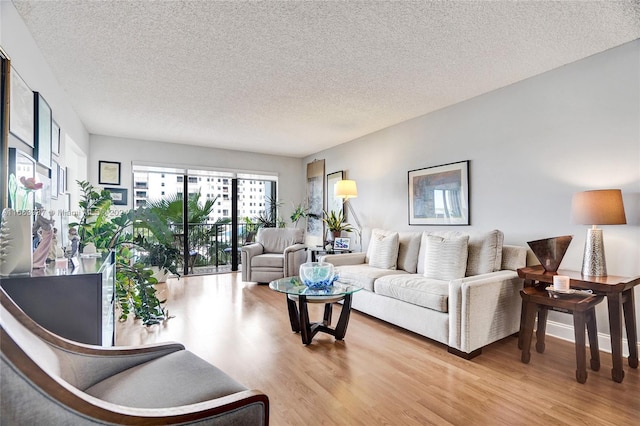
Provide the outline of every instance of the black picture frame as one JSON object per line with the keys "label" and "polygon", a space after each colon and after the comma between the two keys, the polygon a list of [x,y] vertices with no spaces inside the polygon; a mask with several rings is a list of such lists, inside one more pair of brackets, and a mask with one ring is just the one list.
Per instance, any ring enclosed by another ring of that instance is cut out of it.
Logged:
{"label": "black picture frame", "polygon": [[334,196],[334,189],[335,183],[343,179],[344,174],[343,171],[338,171],[326,175],[326,211],[330,213],[332,211],[345,213],[343,200]]}
{"label": "black picture frame", "polygon": [[61,131],[59,126],[54,119],[53,121],[52,119],[52,154],[56,156],[60,156],[60,133]]}
{"label": "black picture frame", "polygon": [[112,201],[112,205],[128,205],[128,192],[126,188],[115,188],[105,187],[104,189],[111,193]]}
{"label": "black picture frame", "polygon": [[469,184],[469,160],[459,162],[408,171],[408,179],[409,225],[470,225]]}
{"label": "black picture frame", "polygon": [[60,165],[58,175],[58,192],[61,196],[62,195],[66,192],[66,167],[61,167]]}
{"label": "black picture frame", "polygon": [[98,178],[99,184],[116,185],[120,185],[121,169],[121,162],[105,161],[99,161],[99,174]]}
{"label": "black picture frame", "polygon": [[58,199],[59,174],[59,164],[53,159],[50,171],[51,186],[50,187],[50,195],[52,199]]}
{"label": "black picture frame", "polygon": [[52,111],[49,105],[39,92],[34,92],[35,142],[35,158],[38,163],[49,169],[51,168],[52,152]]}

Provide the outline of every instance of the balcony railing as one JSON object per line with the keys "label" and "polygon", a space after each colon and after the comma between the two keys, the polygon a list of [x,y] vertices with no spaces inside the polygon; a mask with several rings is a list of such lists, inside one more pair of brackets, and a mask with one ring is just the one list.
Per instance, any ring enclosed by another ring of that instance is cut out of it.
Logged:
{"label": "balcony railing", "polygon": [[[230,223],[193,223],[188,226],[189,231],[188,235],[189,251],[198,253],[195,260],[194,269],[197,273],[198,268],[205,269],[207,268],[230,267],[232,260],[232,233],[233,225]],[[256,224],[238,223],[238,247],[248,243],[247,239],[254,234],[251,230],[255,229]],[[142,228],[134,228],[135,235],[140,234],[148,238],[150,237],[149,230]],[[183,225],[174,225],[172,231],[176,234],[183,234]],[[238,254],[238,263],[240,263],[240,257]]]}

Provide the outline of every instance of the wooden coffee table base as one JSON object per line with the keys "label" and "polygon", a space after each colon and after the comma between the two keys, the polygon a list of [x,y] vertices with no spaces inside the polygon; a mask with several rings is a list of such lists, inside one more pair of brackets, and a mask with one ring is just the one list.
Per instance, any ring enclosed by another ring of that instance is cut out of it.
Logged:
{"label": "wooden coffee table base", "polygon": [[[327,333],[334,336],[338,340],[342,340],[345,336],[349,320],[351,307],[351,294],[338,297],[332,297],[325,299],[310,299],[303,295],[292,296],[288,295],[287,300],[288,309],[291,326],[293,332],[301,334],[302,342],[305,345],[310,344],[314,336],[319,332]],[[325,303],[323,321],[311,323],[309,317],[307,303]],[[332,304],[343,299],[344,299],[340,316],[337,324],[335,328],[331,328]],[[296,305],[296,298],[299,306]]]}

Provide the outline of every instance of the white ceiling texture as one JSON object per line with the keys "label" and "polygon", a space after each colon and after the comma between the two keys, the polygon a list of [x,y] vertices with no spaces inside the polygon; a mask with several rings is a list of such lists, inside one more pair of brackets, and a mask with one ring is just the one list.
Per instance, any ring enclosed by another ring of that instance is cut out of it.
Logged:
{"label": "white ceiling texture", "polygon": [[13,1],[73,106],[90,133],[302,157],[567,64],[640,37],[640,1],[176,1]]}

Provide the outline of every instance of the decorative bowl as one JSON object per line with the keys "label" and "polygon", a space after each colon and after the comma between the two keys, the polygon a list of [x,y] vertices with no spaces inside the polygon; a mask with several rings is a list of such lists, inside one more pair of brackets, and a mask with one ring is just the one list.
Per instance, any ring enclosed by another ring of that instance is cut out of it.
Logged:
{"label": "decorative bowl", "polygon": [[332,286],[336,278],[333,264],[322,262],[308,262],[300,265],[299,275],[301,280],[306,287],[313,289],[323,289]]}
{"label": "decorative bowl", "polygon": [[543,267],[548,272],[555,272],[557,271],[564,256],[572,239],[572,235],[567,235],[565,236],[561,236],[527,242],[536,257]]}

